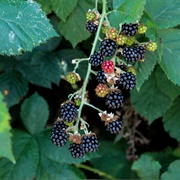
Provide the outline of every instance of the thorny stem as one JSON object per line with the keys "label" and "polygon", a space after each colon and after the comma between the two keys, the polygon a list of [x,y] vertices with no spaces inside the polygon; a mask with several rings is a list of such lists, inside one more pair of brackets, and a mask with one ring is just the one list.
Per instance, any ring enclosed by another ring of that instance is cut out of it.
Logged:
{"label": "thorny stem", "polygon": [[[91,65],[89,62],[88,67],[86,77],[84,82],[83,85],[82,91],[81,104],[78,110],[78,117],[75,127],[78,128],[79,121],[81,121],[81,117],[80,119],[81,115],[82,109],[85,103],[85,98],[86,90],[89,78],[91,71]],[[106,14],[106,0],[103,0],[102,14],[101,17],[98,28],[94,41],[93,46],[91,50],[90,57],[93,53],[94,54],[97,42],[98,42],[100,32],[102,24]]]}
{"label": "thorny stem", "polygon": [[116,178],[104,172],[94,168],[88,166],[83,164],[76,164],[75,166],[78,168],[86,169],[87,170],[97,174],[100,176],[102,176],[110,180],[115,180]]}

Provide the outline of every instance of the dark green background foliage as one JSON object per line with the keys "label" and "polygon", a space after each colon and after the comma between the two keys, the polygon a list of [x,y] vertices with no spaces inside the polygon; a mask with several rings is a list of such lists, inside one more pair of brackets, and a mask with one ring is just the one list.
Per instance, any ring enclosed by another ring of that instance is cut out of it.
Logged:
{"label": "dark green background foliage", "polygon": [[[148,27],[146,37],[158,43],[158,50],[152,53],[148,52],[144,63],[140,62],[136,63],[137,75],[137,88],[130,93],[129,98],[141,121],[138,131],[149,139],[150,144],[139,145],[135,140],[138,159],[134,161],[127,160],[128,142],[133,143],[123,138],[122,134],[115,137],[108,134],[97,115],[92,116],[95,111],[85,108],[82,114],[88,118],[92,128],[97,134],[101,144],[98,152],[88,155],[81,159],[73,159],[68,151],[69,144],[59,149],[52,144],[49,138],[53,122],[58,117],[60,104],[67,99],[68,94],[72,93],[76,87],[72,87],[61,78],[73,69],[71,59],[89,56],[93,40],[93,36],[85,30],[85,12],[95,7],[95,0],[38,0],[34,1],[16,0],[0,0],[0,92],[0,179],[72,179],[100,178],[113,179],[132,179],[136,178],[174,180],[180,179],[180,148],[177,144],[180,140],[180,46],[180,0],[174,0],[116,0],[107,2],[107,7],[111,12],[108,16],[111,26],[119,28],[119,23],[133,23],[138,19]],[[82,63],[78,71],[83,79],[86,74],[87,63]],[[95,81],[93,76],[88,85],[90,94],[94,94]],[[98,106],[94,95],[91,102]],[[99,11],[103,2],[99,0]],[[81,81],[77,86],[81,87]]]}

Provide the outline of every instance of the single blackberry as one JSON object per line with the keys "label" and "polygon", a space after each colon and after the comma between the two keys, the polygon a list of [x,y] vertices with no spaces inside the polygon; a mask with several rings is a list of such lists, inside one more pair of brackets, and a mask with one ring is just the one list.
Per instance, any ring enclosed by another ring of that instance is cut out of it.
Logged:
{"label": "single blackberry", "polygon": [[63,104],[60,111],[61,117],[64,121],[68,122],[72,122],[77,116],[77,109],[73,103],[69,102],[68,102],[64,104]]}
{"label": "single blackberry", "polygon": [[131,24],[133,23],[127,24],[126,23],[122,25],[122,29],[121,32],[128,36],[133,36],[137,33],[138,29],[138,24]]}
{"label": "single blackberry", "polygon": [[109,131],[110,131],[111,134],[117,134],[121,131],[122,127],[122,120],[119,118],[114,121],[111,121],[107,126],[106,130]]}
{"label": "single blackberry", "polygon": [[101,66],[101,64],[102,64],[104,59],[102,55],[100,53],[96,52],[94,54],[90,56],[89,63],[93,66]]}
{"label": "single blackberry", "polygon": [[91,33],[96,33],[98,28],[98,26],[91,21],[87,21],[86,24],[86,29]]}
{"label": "single blackberry", "polygon": [[116,84],[121,85],[124,89],[129,90],[127,89],[131,90],[134,89],[134,88],[136,84],[136,80],[135,75],[130,72],[126,72],[126,73],[121,74],[119,79],[116,83]]}
{"label": "single blackberry", "polygon": [[136,49],[137,47],[138,59],[141,60],[145,58],[146,49],[145,48],[141,46],[137,46]]}
{"label": "single blackberry", "polygon": [[72,143],[71,145],[70,143],[69,151],[70,151],[73,158],[81,158],[85,155],[85,151],[84,150],[80,144]]}
{"label": "single blackberry", "polygon": [[135,63],[139,58],[139,54],[136,47],[127,47],[123,49],[123,56],[126,61],[131,61],[129,62]]}
{"label": "single blackberry", "polygon": [[110,56],[114,55],[115,52],[117,48],[117,46],[116,42],[110,39],[106,39],[102,41],[101,44],[99,48],[102,55],[106,56]]}
{"label": "single blackberry", "polygon": [[105,103],[108,107],[108,108],[112,109],[116,109],[120,108],[124,100],[124,97],[119,93],[121,92],[116,91],[115,92],[111,92],[107,95]]}
{"label": "single blackberry", "polygon": [[81,145],[85,152],[93,152],[97,150],[99,146],[99,142],[94,134],[90,135],[84,135],[81,140]]}
{"label": "single blackberry", "polygon": [[65,145],[68,139],[68,137],[65,131],[60,129],[53,129],[53,131],[51,133],[51,137],[50,137],[52,142],[57,146],[60,147]]}
{"label": "single blackberry", "polygon": [[103,70],[101,69],[97,72],[96,79],[98,83],[106,84],[107,83],[107,79]]}
{"label": "single blackberry", "polygon": [[53,128],[56,129],[62,130],[66,130],[68,126],[63,123],[65,122],[61,121],[55,121],[53,125]]}

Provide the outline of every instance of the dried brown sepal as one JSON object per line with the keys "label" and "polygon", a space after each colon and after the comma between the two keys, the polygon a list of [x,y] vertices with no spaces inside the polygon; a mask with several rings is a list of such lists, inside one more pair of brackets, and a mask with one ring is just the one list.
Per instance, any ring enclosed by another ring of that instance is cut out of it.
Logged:
{"label": "dried brown sepal", "polygon": [[90,133],[83,134],[82,137],[82,139],[85,135],[86,137],[89,136],[93,136],[93,135],[97,138],[95,133],[90,132]]}
{"label": "dried brown sepal", "polygon": [[75,105],[75,103],[73,101],[67,100],[61,104],[61,108],[64,104],[68,103],[71,103]]}
{"label": "dried brown sepal", "polygon": [[81,142],[81,138],[80,134],[70,134],[69,138],[69,142],[70,141],[73,143],[80,144]]}

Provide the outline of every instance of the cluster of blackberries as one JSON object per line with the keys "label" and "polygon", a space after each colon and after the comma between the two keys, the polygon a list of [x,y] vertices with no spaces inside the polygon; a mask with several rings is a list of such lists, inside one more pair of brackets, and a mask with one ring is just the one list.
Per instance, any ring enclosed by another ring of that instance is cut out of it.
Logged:
{"label": "cluster of blackberries", "polygon": [[71,128],[70,127],[73,126],[75,121],[76,121],[77,115],[77,109],[74,103],[70,101],[67,101],[61,105],[60,114],[60,118],[58,118],[58,120],[54,122],[53,127],[50,138],[51,138],[52,143],[56,145],[57,147],[61,147],[65,145],[68,140],[68,136],[69,136],[69,140],[73,142],[70,145],[69,150],[74,158],[80,158],[84,156],[86,152],[93,152],[97,150],[99,146],[99,142],[97,139],[95,134],[94,133],[84,134],[81,138],[81,135],[79,134],[71,134],[70,131]]}

